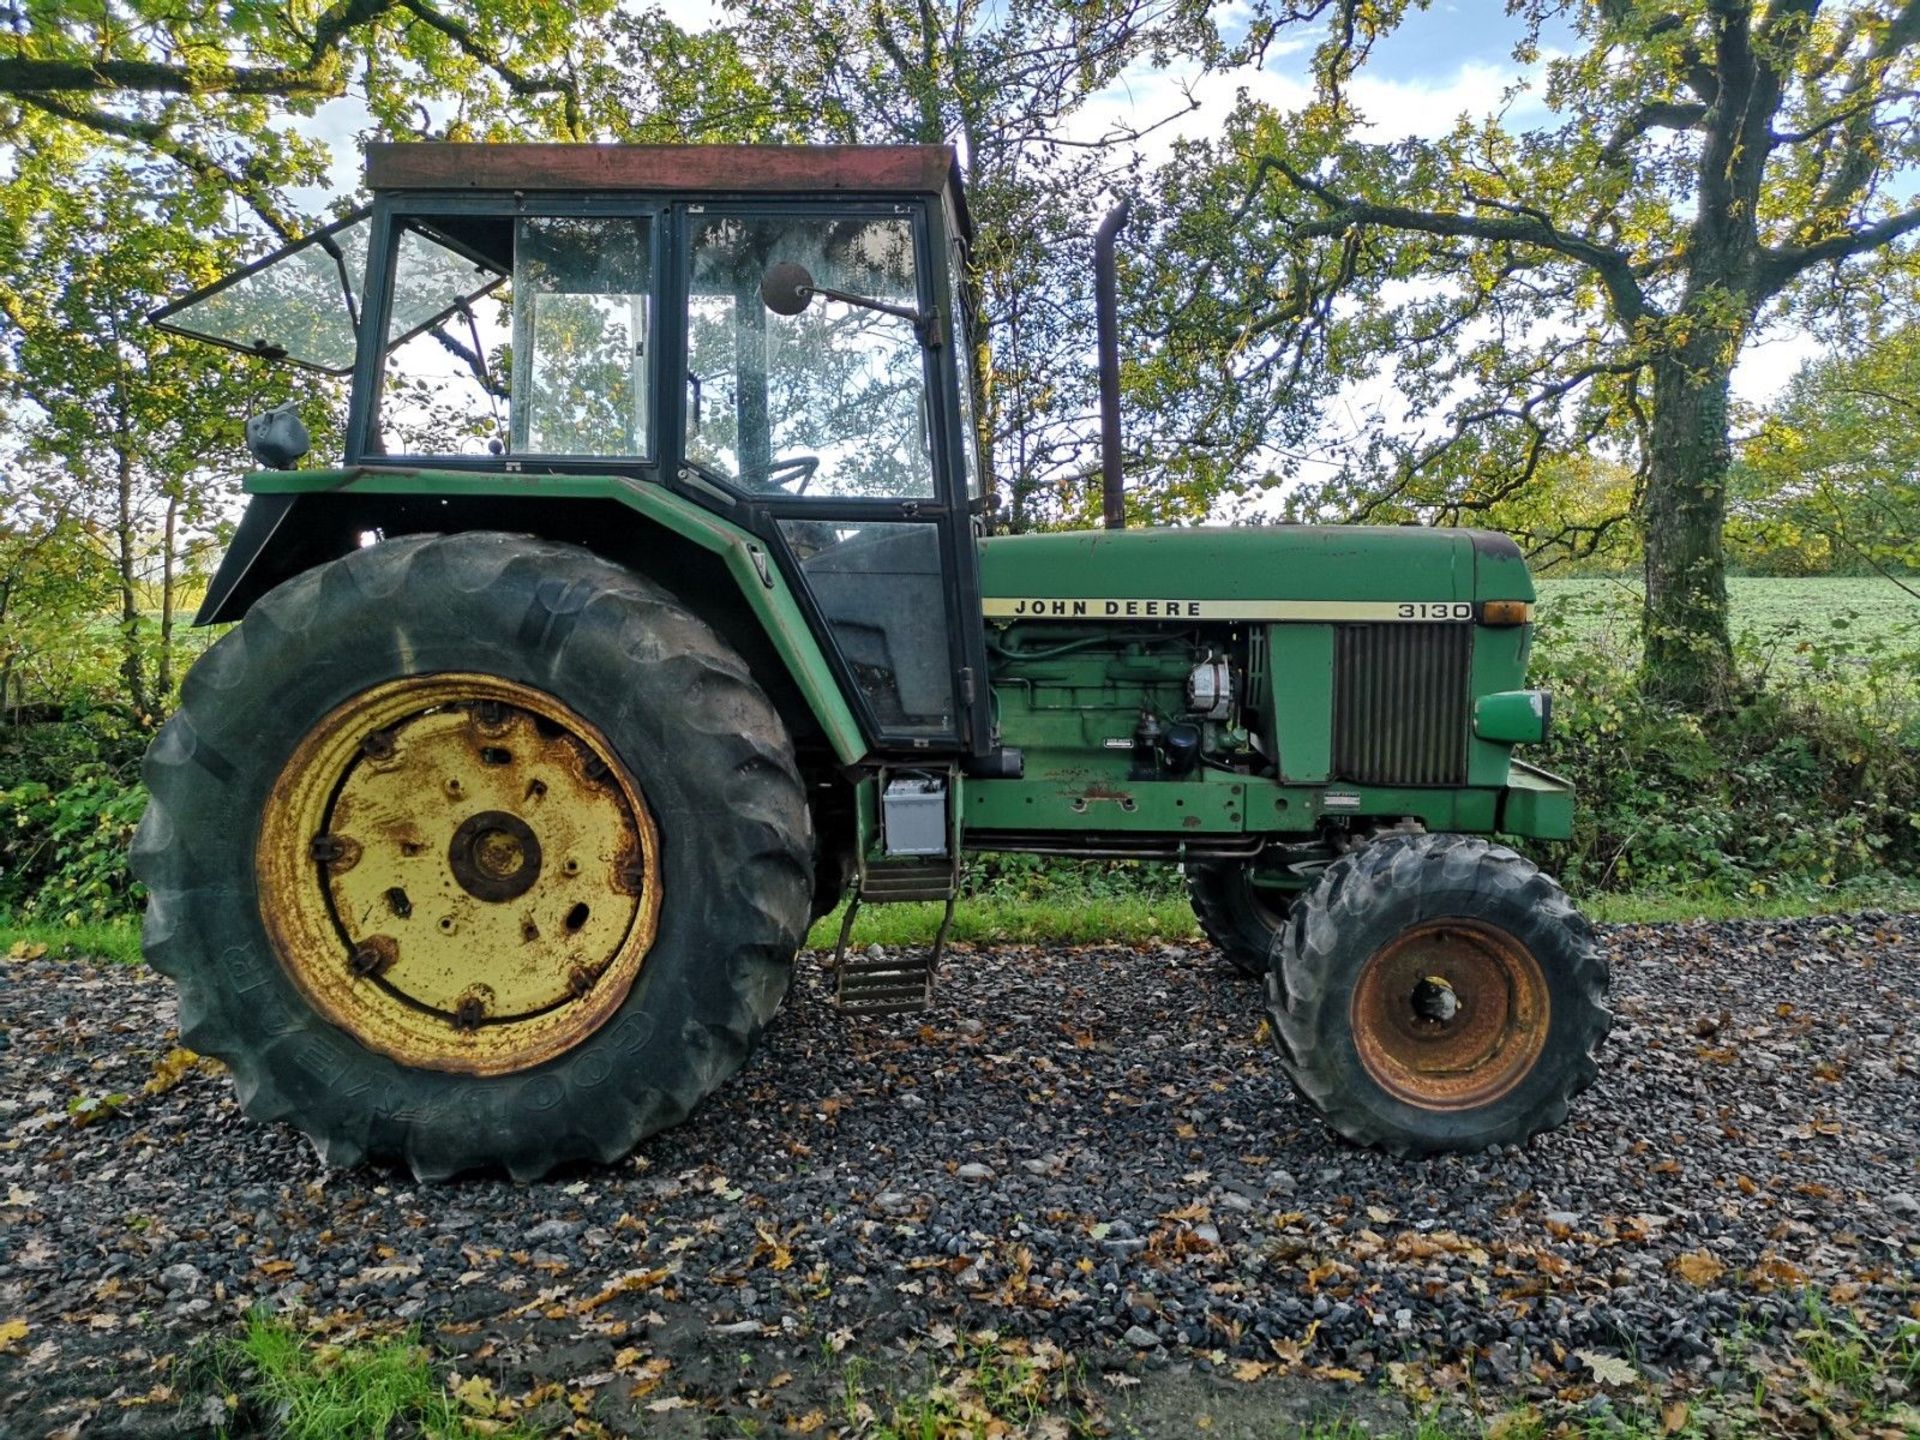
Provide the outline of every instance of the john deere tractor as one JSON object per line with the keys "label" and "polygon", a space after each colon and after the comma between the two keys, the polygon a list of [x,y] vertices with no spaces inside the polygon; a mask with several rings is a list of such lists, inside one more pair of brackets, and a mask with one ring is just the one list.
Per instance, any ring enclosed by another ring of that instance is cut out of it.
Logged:
{"label": "john deere tractor", "polygon": [[[841,1005],[870,1013],[928,1004],[942,945],[871,959],[845,944],[860,905],[954,900],[969,851],[1179,863],[1202,925],[1228,962],[1263,980],[1282,1069],[1335,1131],[1403,1155],[1518,1142],[1564,1119],[1609,1024],[1604,958],[1557,884],[1491,836],[1566,837],[1570,787],[1513,755],[1547,734],[1548,697],[1525,686],[1534,592],[1517,548],[1499,534],[1422,528],[1200,528],[991,535],[964,285],[971,225],[953,153],[945,148],[634,147],[414,144],[371,148],[368,207],[155,315],[165,328],[347,379],[349,402],[339,468],[302,464],[310,440],[290,408],[252,417],[250,500],[197,620],[231,627],[198,662],[145,764],[152,800],[135,842],[150,962],[178,984],[183,1043],[229,1062],[247,1113],[300,1126],[330,1164],[393,1158],[424,1179],[490,1166],[529,1178],[576,1159],[612,1160],[685,1115],[739,1066],[783,999],[808,924],[848,901],[832,978]],[[1108,460],[1116,460],[1110,223],[1100,236]]]}

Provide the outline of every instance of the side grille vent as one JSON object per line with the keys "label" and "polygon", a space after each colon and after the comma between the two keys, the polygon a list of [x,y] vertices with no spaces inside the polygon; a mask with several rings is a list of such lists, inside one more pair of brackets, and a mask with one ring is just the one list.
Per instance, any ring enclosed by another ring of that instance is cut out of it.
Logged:
{"label": "side grille vent", "polygon": [[1457,785],[1465,782],[1469,711],[1470,662],[1474,627],[1466,623],[1351,624],[1337,627],[1333,763],[1336,776],[1354,783],[1388,785]]}

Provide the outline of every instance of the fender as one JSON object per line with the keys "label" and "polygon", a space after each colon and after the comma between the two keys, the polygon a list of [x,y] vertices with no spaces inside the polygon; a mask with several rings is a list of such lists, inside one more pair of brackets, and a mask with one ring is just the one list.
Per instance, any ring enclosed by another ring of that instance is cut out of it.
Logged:
{"label": "fender", "polygon": [[715,627],[744,654],[764,685],[775,665],[778,683],[766,686],[798,736],[816,731],[843,765],[860,761],[871,748],[783,575],[763,544],[749,532],[654,484],[617,476],[543,475],[515,476],[463,471],[359,466],[350,468],[260,472],[246,477],[245,488],[252,497],[193,623],[204,625],[240,620],[257,599],[286,578],[354,550],[370,536],[499,528],[582,545],[685,596],[733,612]]}

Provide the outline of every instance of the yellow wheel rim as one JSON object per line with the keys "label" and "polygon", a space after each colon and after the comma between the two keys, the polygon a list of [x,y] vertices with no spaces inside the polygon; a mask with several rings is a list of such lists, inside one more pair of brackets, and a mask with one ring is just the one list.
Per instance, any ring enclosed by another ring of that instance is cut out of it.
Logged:
{"label": "yellow wheel rim", "polygon": [[282,964],[307,999],[330,1021],[372,1049],[410,1066],[489,1076],[523,1070],[566,1052],[597,1030],[624,1001],[654,940],[659,910],[658,833],[637,785],[598,730],[543,691],[492,676],[447,672],[386,682],[347,700],[314,726],[286,764],[267,802],[255,855],[262,918]]}

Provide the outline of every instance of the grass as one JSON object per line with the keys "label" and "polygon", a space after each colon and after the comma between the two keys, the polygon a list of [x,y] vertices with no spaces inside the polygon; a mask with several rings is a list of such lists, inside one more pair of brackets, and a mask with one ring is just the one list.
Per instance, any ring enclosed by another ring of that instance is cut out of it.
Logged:
{"label": "grass", "polygon": [[[1077,896],[1072,898],[1008,899],[985,896],[963,898],[957,903],[949,939],[974,943],[1135,943],[1159,939],[1184,940],[1199,935],[1193,913],[1184,897],[1162,898]],[[863,906],[855,922],[851,944],[914,945],[932,943],[944,906],[931,902]],[[831,949],[837,941],[845,905],[815,924],[807,939],[808,946]]]}
{"label": "grass", "polygon": [[[1009,899],[990,896],[964,898],[957,904],[949,939],[971,943],[1134,944],[1158,941],[1191,942],[1200,934],[1185,898],[1083,896]],[[1693,920],[1790,919],[1873,909],[1902,913],[1920,912],[1920,880],[1879,874],[1845,882],[1837,886],[1788,888],[1765,896],[1605,893],[1580,898],[1581,909],[1596,923],[1652,923]],[[138,922],[132,919],[81,924],[13,923],[0,917],[0,957],[43,955],[58,959],[96,959],[128,965],[140,963]],[[931,944],[944,908],[935,902],[862,907],[850,943],[891,947]],[[809,947],[830,950],[836,943],[845,906],[816,923],[806,940]]]}
{"label": "grass", "polygon": [[128,965],[140,963],[139,926],[136,918],[91,922],[73,926],[56,923],[17,923],[0,916],[0,957],[35,958],[42,955],[57,959],[100,959]]}
{"label": "grass", "polygon": [[[949,939],[981,943],[1140,943],[1158,940],[1191,941],[1200,934],[1186,899],[1096,898],[997,900],[990,896],[959,901]],[[1687,920],[1790,919],[1871,909],[1920,913],[1920,880],[1881,874],[1828,887],[1789,887],[1765,896],[1603,893],[1579,898],[1580,907],[1597,923],[1650,923]],[[932,943],[943,909],[936,902],[863,907],[855,922],[852,945],[906,946]],[[836,942],[844,906],[814,925],[807,945],[830,950]]]}
{"label": "grass", "polygon": [[[438,1440],[537,1440],[538,1432],[485,1419],[436,1377],[430,1355],[414,1335],[341,1347],[314,1343],[283,1321],[255,1311],[238,1337],[217,1341],[190,1364],[184,1387],[190,1395],[224,1397],[236,1434],[265,1434],[276,1440],[383,1440],[392,1435],[423,1435]],[[482,1409],[493,1409],[490,1394]]]}

